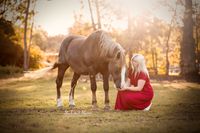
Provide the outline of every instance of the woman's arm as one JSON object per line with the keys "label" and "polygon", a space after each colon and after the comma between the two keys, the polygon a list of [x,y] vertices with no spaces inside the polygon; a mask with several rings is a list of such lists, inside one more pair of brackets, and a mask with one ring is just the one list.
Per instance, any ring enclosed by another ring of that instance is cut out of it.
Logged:
{"label": "woman's arm", "polygon": [[120,91],[128,90],[133,91],[141,91],[142,90],[144,86],[146,81],[141,79],[138,80],[138,85],[136,86],[130,85],[132,86],[126,87],[125,87],[119,90]]}
{"label": "woman's arm", "polygon": [[123,87],[121,88],[125,88],[130,87],[131,83],[130,85],[130,79],[128,78],[125,83]]}

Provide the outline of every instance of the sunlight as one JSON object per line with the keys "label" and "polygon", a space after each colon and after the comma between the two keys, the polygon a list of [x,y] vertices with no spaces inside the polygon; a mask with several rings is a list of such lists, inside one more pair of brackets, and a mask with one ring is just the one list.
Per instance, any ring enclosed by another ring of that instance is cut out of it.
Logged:
{"label": "sunlight", "polygon": [[[37,11],[39,12],[36,16],[35,21],[36,19],[36,25],[41,27],[48,32],[49,35],[66,34],[68,33],[68,28],[72,26],[74,22],[74,18],[73,13],[76,12],[81,12],[83,16],[84,21],[91,21],[90,18],[88,3],[84,1],[84,5],[85,5],[84,9],[80,11],[80,1],[76,0],[74,1],[39,1],[39,2],[36,7]],[[153,2],[148,0],[139,0],[141,1],[135,0],[111,0],[109,1],[118,7],[118,8],[123,10],[134,16],[140,15],[144,13],[144,12],[148,12],[148,10],[152,9]],[[115,19],[112,24],[114,28],[123,30],[127,28],[127,18],[126,20],[120,19]],[[74,5],[69,7],[71,8],[67,8],[66,9],[67,5]],[[123,15],[128,16],[128,13]]]}
{"label": "sunlight", "polygon": [[127,29],[127,25],[128,25],[127,21],[119,20],[117,20],[113,22],[113,27],[117,28],[118,29],[124,30]]}
{"label": "sunlight", "polygon": [[128,12],[133,15],[138,15],[149,10],[153,8],[153,4],[154,2],[147,0],[138,0],[140,1],[136,0],[115,0],[115,4],[119,6],[121,7],[119,8],[123,8],[127,10],[127,12]]}
{"label": "sunlight", "polygon": [[69,26],[73,24],[73,21],[66,21],[68,20],[64,21],[60,16],[59,18],[61,19],[57,19],[54,21],[49,21],[49,23],[47,23],[43,26],[41,27],[43,28],[47,31],[50,36],[56,35],[59,34],[64,34],[64,35],[68,33],[68,26]]}
{"label": "sunlight", "polygon": [[[68,28],[73,25],[74,21],[73,15],[73,11],[79,9],[80,3],[78,0],[68,1],[62,0],[58,0],[60,1],[38,1],[38,4],[36,5],[36,9],[38,12],[35,17],[35,21],[36,25],[41,27],[48,32],[49,35],[66,34],[68,33]],[[69,6],[69,5],[73,5],[74,6]]]}

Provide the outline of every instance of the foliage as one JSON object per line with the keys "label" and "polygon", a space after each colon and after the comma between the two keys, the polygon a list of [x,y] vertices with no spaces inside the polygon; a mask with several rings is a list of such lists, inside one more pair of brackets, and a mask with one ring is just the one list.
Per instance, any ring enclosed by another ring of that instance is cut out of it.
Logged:
{"label": "foliage", "polygon": [[[0,38],[1,44],[1,52],[0,65],[12,65],[22,67],[23,65],[24,50],[24,46],[22,45],[24,42],[23,40],[24,30],[19,26],[24,24],[25,15],[24,15],[26,8],[27,1],[25,0],[20,1],[8,0],[3,0],[1,4],[1,7],[5,7],[0,9],[1,13],[1,19],[0,28],[1,40]],[[42,53],[40,49],[33,46],[31,50],[30,49],[32,55],[30,55],[30,65],[28,65],[32,68],[39,68],[41,67]],[[35,13],[34,11],[36,0],[30,0],[31,4],[32,4],[28,13],[29,13],[29,18],[27,19],[31,20]],[[27,42],[31,42],[29,37]],[[7,21],[10,20],[12,21]]]}
{"label": "foliage", "polygon": [[4,76],[7,75],[12,75],[18,73],[23,73],[23,69],[15,66],[3,66],[5,67],[1,66],[0,67],[0,75]]}
{"label": "foliage", "polygon": [[44,55],[43,50],[42,52],[38,46],[33,46],[35,45],[31,46],[30,51],[30,60],[29,64],[30,68],[35,69],[37,69],[43,67],[43,66],[42,62],[44,58]]}
{"label": "foliage", "polygon": [[62,42],[66,36],[64,35],[58,35],[54,36],[48,36],[47,39],[47,45],[46,52],[53,52],[58,53],[59,51],[60,46]]}
{"label": "foliage", "polygon": [[15,33],[12,22],[10,21],[5,20],[4,18],[0,18],[0,28],[5,35],[9,37],[10,37],[14,35],[15,35]]}
{"label": "foliage", "polygon": [[[48,36],[47,32],[39,28],[40,29],[35,29],[32,37],[32,45],[35,45],[39,47],[42,51],[49,52],[58,52],[60,47],[60,45],[63,40],[66,36],[64,35]],[[75,32],[74,34],[76,34]]]}
{"label": "foliage", "polygon": [[[144,55],[147,61],[147,64],[148,68],[153,70],[155,74],[155,70],[156,72],[157,70],[158,74],[164,74],[165,72],[166,58],[165,60],[166,54],[166,39],[168,34],[169,24],[163,21],[158,18],[153,17],[150,13],[146,17],[142,16],[135,16],[132,20],[130,24],[131,26],[131,32],[130,34],[130,29],[122,30],[117,29],[113,28],[110,32],[111,36],[113,37],[115,41],[119,42],[126,50],[127,51],[131,51],[131,53],[140,53]],[[173,26],[173,29],[171,33],[171,37],[169,41],[169,54],[170,66],[179,66],[180,55],[180,47],[181,33],[181,28]],[[73,26],[69,30],[71,34],[76,34],[87,35],[92,32],[92,27],[91,25],[89,29],[87,24],[82,23],[80,23],[84,21],[80,21],[82,16],[75,18],[75,22]]]}
{"label": "foliage", "polygon": [[0,65],[4,66],[9,65],[13,65],[21,67],[22,65],[23,50],[21,46],[14,40],[12,39],[15,38],[15,34],[14,29],[11,22],[1,18],[0,21],[1,24],[0,29]]}
{"label": "foliage", "polygon": [[[155,18],[149,14],[149,16],[143,17],[139,16],[135,17],[131,24],[130,24],[133,29],[133,32],[129,29],[122,31],[115,29],[112,30],[112,34],[113,38],[122,45],[126,50],[127,51],[131,51],[131,53],[140,53],[144,55],[146,59],[147,66],[149,69],[149,71],[154,71],[155,67],[157,68],[158,74],[164,74],[166,68],[165,67],[166,62],[165,58],[166,54],[166,40],[169,27],[169,25],[165,22],[157,18]],[[171,38],[169,42],[170,50],[169,49],[170,59],[170,65],[173,66],[179,66],[180,43],[181,35],[181,28],[177,27],[173,27],[173,29],[171,33]],[[154,66],[153,62],[157,64]],[[157,56],[157,58],[154,57]]]}
{"label": "foliage", "polygon": [[47,32],[43,31],[45,30],[38,29],[36,30],[35,31],[32,38],[32,44],[38,46],[41,50],[45,51],[46,50],[48,46],[47,43],[47,38],[48,40],[47,35],[48,37]]}
{"label": "foliage", "polygon": [[181,75],[185,77],[187,79],[195,79],[198,74],[198,70],[196,66],[196,59],[195,42],[193,32],[194,25],[193,20],[193,8],[192,1],[188,0],[185,0],[185,9],[183,23],[184,23],[183,32],[183,37],[181,43],[181,62],[180,60],[181,66]]}
{"label": "foliage", "polygon": [[[23,33],[21,28],[17,27],[13,28],[13,23],[2,18],[0,20],[0,65],[2,66],[6,66],[8,65],[22,67],[23,65],[23,48],[22,43],[23,43],[22,39]],[[41,62],[43,58],[43,52],[37,47],[32,45],[30,55],[31,53],[30,60],[30,65],[28,65],[32,68],[38,68],[42,67]],[[13,68],[9,68],[7,69],[11,69]]]}
{"label": "foliage", "polygon": [[86,36],[90,34],[91,32],[92,34],[93,28],[92,30],[92,25],[90,23],[86,22],[80,21],[81,18],[76,18],[75,16],[75,21],[72,27],[69,28],[69,32],[70,34],[85,35]]}

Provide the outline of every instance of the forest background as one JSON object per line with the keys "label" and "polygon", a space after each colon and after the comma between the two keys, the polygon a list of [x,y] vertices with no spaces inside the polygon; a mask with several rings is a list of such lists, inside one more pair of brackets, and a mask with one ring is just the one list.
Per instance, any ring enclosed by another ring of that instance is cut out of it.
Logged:
{"label": "forest background", "polygon": [[[42,68],[52,64],[56,60],[62,40],[69,34],[88,35],[94,31],[100,29],[107,31],[115,41],[120,43],[125,48],[127,55],[127,61],[129,60],[133,53],[140,53],[144,55],[146,59],[147,66],[152,77],[159,77],[158,74],[167,77],[177,75],[175,76],[191,80],[198,80],[200,68],[200,2],[197,0],[156,0],[152,2],[143,1],[140,3],[137,1],[104,0],[83,0],[75,1],[80,6],[66,5],[66,8],[73,7],[73,19],[72,21],[66,13],[66,19],[73,23],[70,27],[65,29],[66,34],[55,34],[50,35],[43,27],[36,25],[35,17],[43,11],[37,9],[37,5],[42,1],[34,0],[0,0],[0,75],[4,75],[18,73],[22,73],[29,70],[33,70]],[[158,16],[159,10],[164,8],[167,9],[169,16]],[[152,8],[146,8],[150,2],[151,4]],[[74,4],[74,1],[68,1],[68,4]],[[49,4],[55,0],[48,0]],[[63,1],[55,1],[58,3]],[[56,10],[60,10],[58,6]],[[48,16],[52,16],[50,12]]]}

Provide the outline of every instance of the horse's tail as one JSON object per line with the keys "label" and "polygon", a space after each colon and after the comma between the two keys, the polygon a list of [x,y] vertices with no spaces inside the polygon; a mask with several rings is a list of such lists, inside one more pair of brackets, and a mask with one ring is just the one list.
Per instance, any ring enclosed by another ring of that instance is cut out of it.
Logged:
{"label": "horse's tail", "polygon": [[44,76],[45,74],[53,69],[54,69],[59,66],[59,63],[56,63],[52,66],[47,67],[34,71],[29,71],[24,74],[24,77],[34,79],[40,78]]}
{"label": "horse's tail", "polygon": [[59,65],[58,61],[57,63],[56,61],[53,66],[52,66],[50,70],[52,70],[58,67]]}

